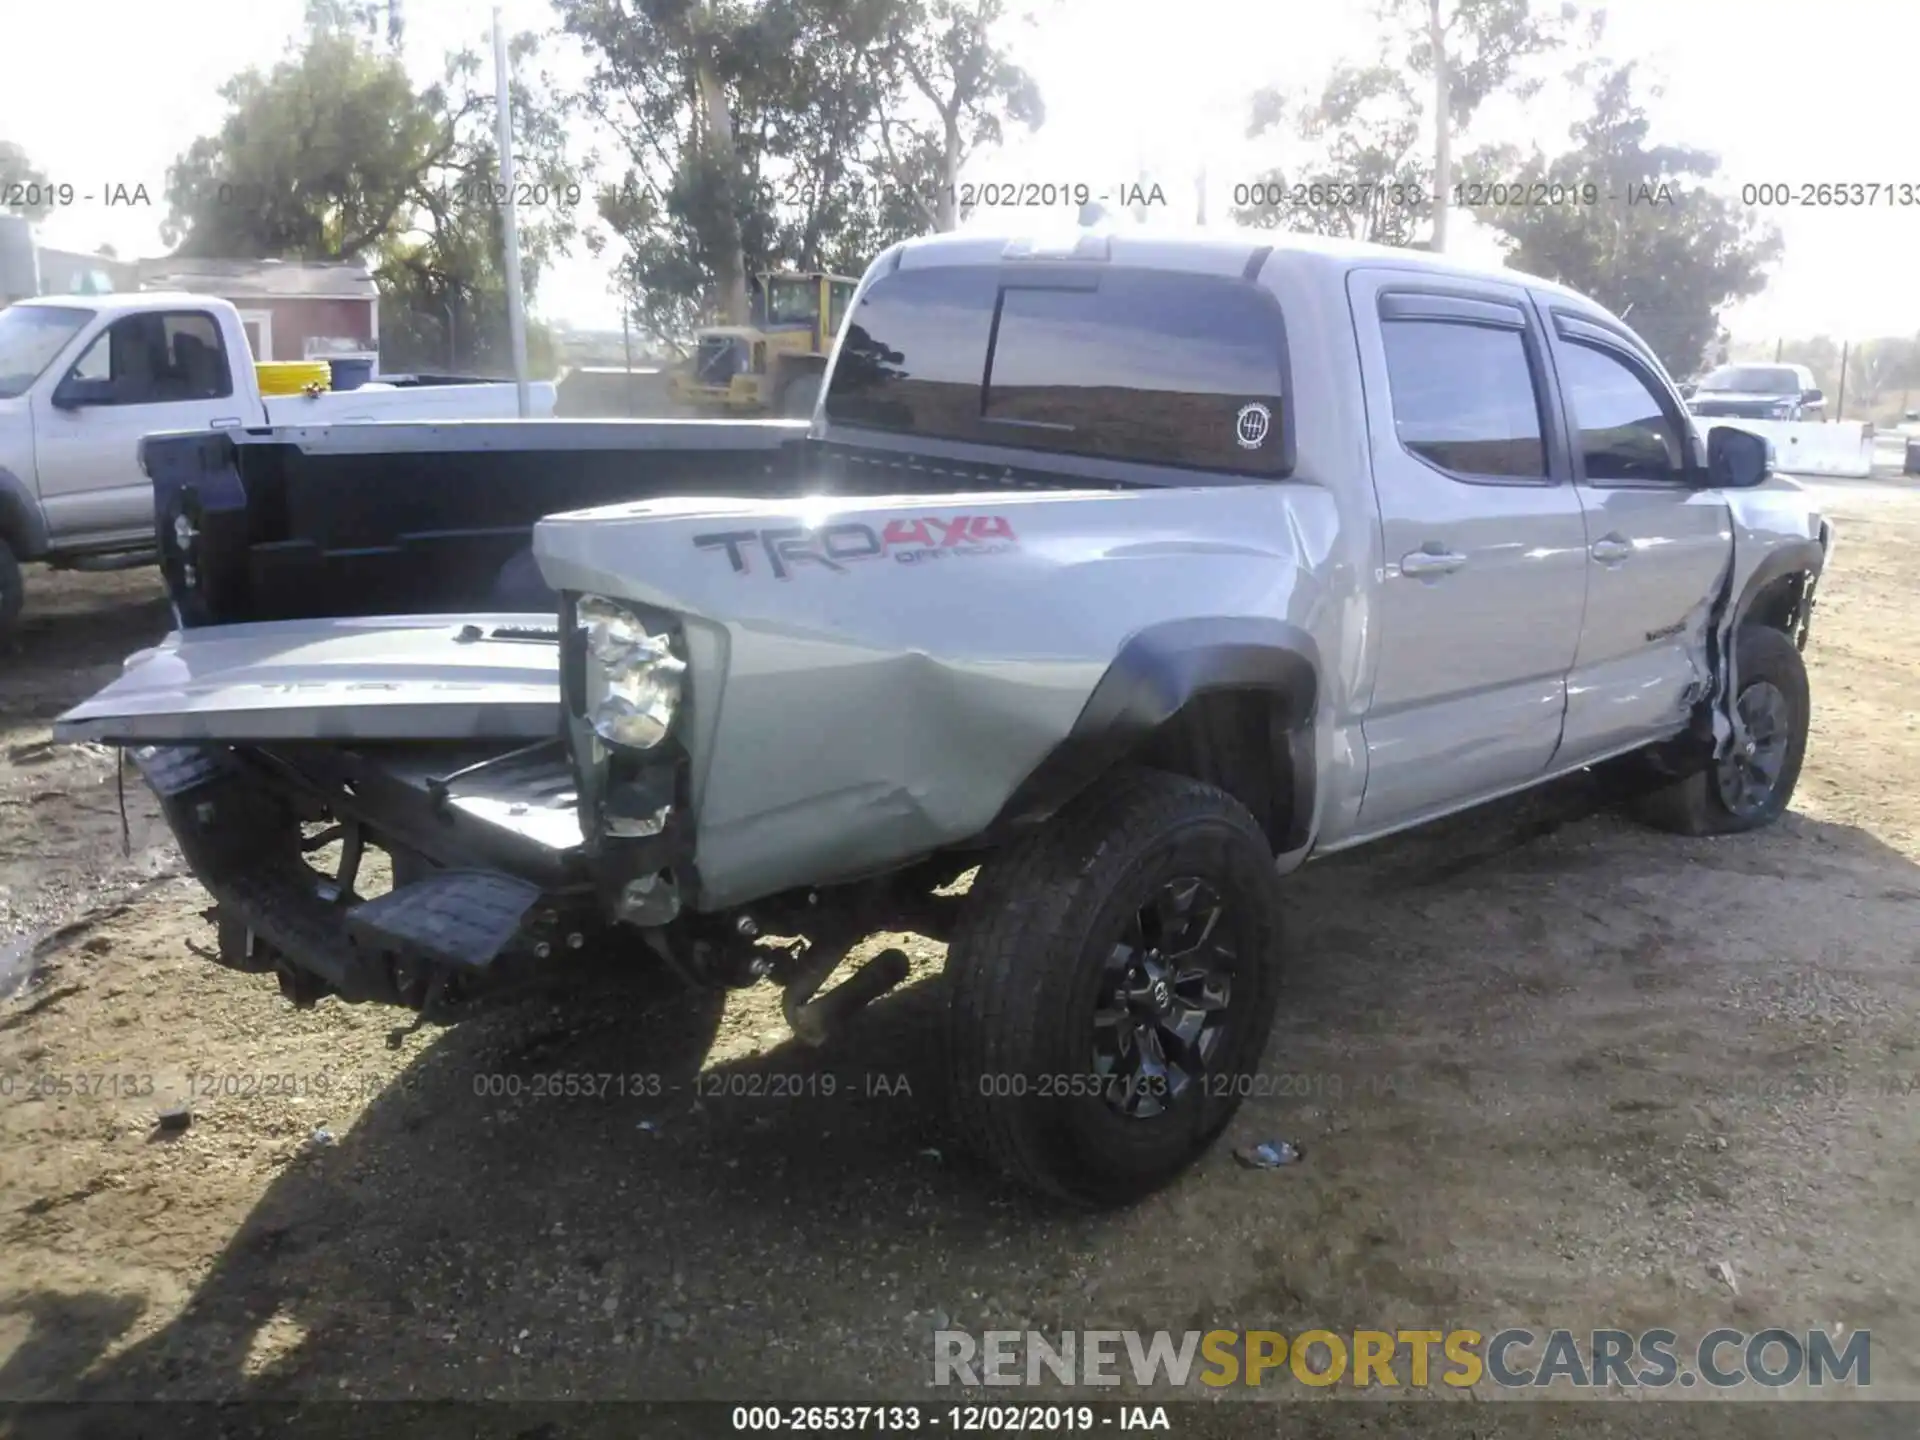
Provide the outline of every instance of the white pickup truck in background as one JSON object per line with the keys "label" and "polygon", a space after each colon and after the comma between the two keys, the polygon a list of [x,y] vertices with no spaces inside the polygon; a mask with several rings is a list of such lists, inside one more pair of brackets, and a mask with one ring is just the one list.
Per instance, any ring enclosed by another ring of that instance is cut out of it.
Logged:
{"label": "white pickup truck in background", "polygon": [[[240,315],[230,303],[207,295],[136,291],[108,295],[35,298],[0,309],[0,636],[10,629],[22,605],[21,561],[38,561],[73,568],[124,568],[150,561],[155,541],[151,484],[140,463],[140,442],[149,434],[206,429],[362,422],[516,418],[519,411],[513,383],[375,384],[338,392],[262,397]],[[530,387],[529,414],[552,416],[556,387],[542,381]]]}

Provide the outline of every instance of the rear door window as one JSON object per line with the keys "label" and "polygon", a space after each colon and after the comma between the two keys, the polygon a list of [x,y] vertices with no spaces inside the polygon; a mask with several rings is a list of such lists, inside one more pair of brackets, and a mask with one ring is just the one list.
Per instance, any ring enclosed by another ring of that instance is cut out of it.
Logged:
{"label": "rear door window", "polygon": [[1539,405],[1523,336],[1520,330],[1445,321],[1389,319],[1382,327],[1395,427],[1403,447],[1442,469],[1463,476],[1545,480],[1548,473]]}
{"label": "rear door window", "polygon": [[983,266],[897,272],[870,285],[848,330],[827,403],[828,418],[853,424],[1122,461],[1278,476],[1288,469],[1284,429],[1285,350],[1280,311],[1270,295],[1248,281],[1175,272],[1102,268],[1049,284],[1046,276],[1026,271],[1003,286],[1000,271]]}

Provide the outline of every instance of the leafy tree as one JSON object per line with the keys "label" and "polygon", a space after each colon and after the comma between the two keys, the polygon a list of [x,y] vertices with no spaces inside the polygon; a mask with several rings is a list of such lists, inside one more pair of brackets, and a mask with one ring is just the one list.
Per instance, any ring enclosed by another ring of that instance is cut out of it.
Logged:
{"label": "leafy tree", "polygon": [[883,176],[916,206],[925,224],[938,231],[952,231],[959,222],[959,179],[967,160],[979,151],[1003,143],[1008,121],[1033,130],[1045,121],[1045,107],[1035,80],[997,45],[993,33],[1010,15],[1004,0],[884,0],[854,24],[878,31],[883,43],[868,51],[873,67],[883,79],[883,98],[875,122]]}
{"label": "leafy tree", "polygon": [[[491,66],[471,47],[447,57],[445,79],[432,95],[455,138],[451,151],[415,184],[407,227],[382,241],[375,275],[382,289],[382,347],[395,353],[394,368],[449,368],[506,373],[511,367],[506,289],[504,220],[499,199],[499,158],[495,143]],[[566,153],[567,104],[555,96],[550,79],[530,72],[538,38],[528,32],[509,40],[509,94],[515,141],[514,198],[542,202],[517,208],[523,292],[531,303],[544,270],[578,238],[577,211],[589,194]],[[529,319],[526,336],[529,367],[535,374],[551,371],[554,350],[549,333]]]}
{"label": "leafy tree", "polygon": [[634,320],[654,340],[676,344],[708,316],[744,321],[746,276],[765,267],[823,268],[855,273],[887,243],[956,218],[939,200],[940,179],[982,145],[999,140],[1005,118],[1036,124],[1041,111],[1030,81],[995,48],[988,33],[1001,17],[1003,0],[555,0],[565,30],[582,40],[593,62],[585,104],[619,138],[619,172],[599,190],[598,211],[621,248],[618,289],[635,297]]}
{"label": "leafy tree", "polygon": [[[289,56],[266,73],[249,69],[223,88],[232,111],[217,133],[194,141],[169,174],[170,213],[162,236],[184,254],[230,258],[361,259],[381,284],[383,356],[393,368],[507,368],[504,271],[492,70],[475,47],[447,56],[442,81],[417,93],[397,55],[399,7],[391,0],[314,0],[307,29]],[[538,39],[517,35],[510,43],[510,102],[515,125],[516,191],[547,202],[519,210],[523,286],[531,298],[542,270],[578,234],[571,203],[585,198],[579,178],[566,160],[566,106],[545,77],[530,73]],[[530,356],[540,348],[530,329]]]}
{"label": "leafy tree", "polygon": [[733,324],[746,320],[746,278],[757,225],[768,217],[755,202],[763,154],[785,106],[782,92],[790,67],[769,34],[765,8],[739,0],[555,0],[563,29],[583,42],[593,60],[587,93],[588,108],[613,130],[628,156],[625,176],[601,195],[600,214],[629,244],[623,267],[640,290],[668,289],[678,302],[687,302],[689,283],[706,280],[707,300]]}
{"label": "leafy tree", "polygon": [[[1504,89],[1524,97],[1537,93],[1543,81],[1523,74],[1527,60],[1563,45],[1579,12],[1570,2],[1555,6],[1536,0],[1380,0],[1377,17],[1398,32],[1407,69],[1432,84],[1433,165],[1432,175],[1434,206],[1431,249],[1445,251],[1448,241],[1448,207],[1454,179],[1454,140],[1470,124],[1483,103]],[[1592,33],[1597,37],[1604,12],[1591,18]]]}
{"label": "leafy tree", "polygon": [[1551,158],[1536,150],[1524,159],[1511,147],[1479,152],[1472,164],[1527,186],[1546,183],[1573,192],[1591,183],[1595,202],[1481,208],[1474,213],[1498,233],[1508,262],[1517,269],[1564,282],[1626,316],[1673,374],[1684,377],[1700,364],[1719,335],[1718,315],[1726,305],[1764,290],[1768,268],[1783,252],[1778,232],[1755,221],[1748,210],[1711,185],[1720,163],[1712,153],[1691,147],[1648,144],[1650,120],[1634,96],[1632,63],[1607,68],[1598,85],[1592,114],[1571,129],[1572,149]]}
{"label": "leafy tree", "polygon": [[234,258],[358,258],[403,227],[422,178],[455,150],[457,125],[437,93],[417,96],[399,58],[374,51],[333,7],[316,7],[301,49],[265,73],[249,68],[221,88],[231,111],[218,133],[197,139],[171,168],[168,179],[169,214],[161,238],[184,254]]}
{"label": "leafy tree", "polygon": [[1258,177],[1253,187],[1254,203],[1234,209],[1239,224],[1351,238],[1398,246],[1413,246],[1430,216],[1431,170],[1422,153],[1419,103],[1403,74],[1391,65],[1338,67],[1315,98],[1305,104],[1270,87],[1255,95],[1249,134],[1253,139],[1277,131],[1295,134],[1312,148],[1298,167],[1274,167]]}
{"label": "leafy tree", "polygon": [[[32,164],[23,148],[13,142],[0,140],[0,195],[16,193],[12,187],[46,185],[47,176]],[[27,204],[25,196],[34,192],[27,190],[15,203],[0,205],[0,211],[19,215],[31,221],[43,219],[52,206],[43,200],[36,204]]]}

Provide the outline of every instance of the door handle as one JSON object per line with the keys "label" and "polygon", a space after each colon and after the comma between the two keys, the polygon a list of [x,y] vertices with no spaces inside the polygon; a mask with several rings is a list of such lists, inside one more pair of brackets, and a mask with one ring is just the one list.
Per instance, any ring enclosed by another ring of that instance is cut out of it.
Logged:
{"label": "door handle", "polygon": [[223,417],[212,419],[209,423],[211,428],[221,429],[239,427],[241,423],[240,417]]}
{"label": "door handle", "polygon": [[1631,558],[1634,552],[1633,544],[1618,534],[1611,534],[1592,543],[1590,553],[1593,559],[1603,564],[1616,564]]}
{"label": "door handle", "polygon": [[1401,558],[1400,567],[1403,575],[1416,578],[1437,577],[1452,573],[1466,564],[1467,556],[1455,552],[1433,551],[1423,549],[1410,552]]}

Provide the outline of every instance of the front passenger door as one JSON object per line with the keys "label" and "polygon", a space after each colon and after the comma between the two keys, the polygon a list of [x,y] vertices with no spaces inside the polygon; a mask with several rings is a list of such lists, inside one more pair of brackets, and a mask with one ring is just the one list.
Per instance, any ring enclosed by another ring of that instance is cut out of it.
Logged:
{"label": "front passenger door", "polygon": [[1679,732],[1711,683],[1705,647],[1710,614],[1733,550],[1730,513],[1723,493],[1707,487],[1690,421],[1657,367],[1632,336],[1594,319],[1555,311],[1552,348],[1570,435],[1576,486],[1585,520],[1588,556],[1585,617],[1569,684],[1562,759],[1578,764]]}
{"label": "front passenger door", "polygon": [[43,508],[56,543],[67,540],[87,545],[151,539],[154,521],[151,483],[139,464],[139,443],[148,434],[241,424],[241,414],[233,394],[231,365],[214,318],[202,310],[126,315],[103,330],[72,365],[54,392],[70,403],[55,406],[44,392],[34,402],[36,464]]}

